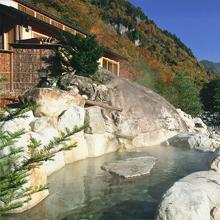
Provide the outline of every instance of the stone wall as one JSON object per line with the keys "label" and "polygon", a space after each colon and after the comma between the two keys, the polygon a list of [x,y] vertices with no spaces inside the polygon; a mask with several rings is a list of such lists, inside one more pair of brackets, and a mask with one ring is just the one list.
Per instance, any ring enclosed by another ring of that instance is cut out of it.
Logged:
{"label": "stone wall", "polygon": [[[24,128],[26,133],[19,138],[16,143],[16,147],[24,147],[24,152],[28,152],[28,146],[33,138],[42,143],[42,145],[46,145],[67,128],[72,130],[75,126],[80,127],[84,125],[85,120],[88,120],[90,125],[88,130],[82,131],[74,135],[69,138],[69,144],[77,143],[77,147],[65,152],[60,152],[55,155],[54,160],[45,162],[39,169],[35,169],[31,171],[31,175],[28,184],[33,187],[46,184],[48,176],[59,170],[67,164],[90,157],[96,157],[108,153],[114,152],[118,150],[120,146],[117,137],[106,130],[104,119],[102,115],[100,107],[92,107],[84,108],[85,102],[82,96],[76,93],[57,90],[55,89],[35,89],[26,94],[26,99],[37,104],[37,107],[34,112],[25,113],[24,118],[18,118],[8,121],[0,123],[0,131],[15,132]],[[13,211],[13,213],[19,213],[28,210],[36,205],[48,196],[48,190],[33,194],[31,200],[23,205],[24,206]],[[103,127],[99,127],[101,123]]]}

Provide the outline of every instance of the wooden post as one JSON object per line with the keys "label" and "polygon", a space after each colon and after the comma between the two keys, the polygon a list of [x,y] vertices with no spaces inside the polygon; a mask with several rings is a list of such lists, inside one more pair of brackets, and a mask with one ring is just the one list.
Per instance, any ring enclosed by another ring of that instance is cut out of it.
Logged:
{"label": "wooden post", "polygon": [[119,78],[120,74],[120,62],[118,62],[117,65],[117,75]]}
{"label": "wooden post", "polygon": [[94,106],[99,106],[99,107],[111,110],[119,111],[122,112],[122,108],[120,108],[106,104],[107,103],[103,103],[91,100],[85,100],[87,105]]}
{"label": "wooden post", "polygon": [[101,57],[98,62],[100,67],[103,67],[103,57]]}
{"label": "wooden post", "polygon": [[14,62],[13,59],[13,48],[12,46],[12,50],[10,54],[10,91],[13,92],[14,90],[14,76],[13,65],[14,67],[13,62]]}
{"label": "wooden post", "polygon": [[109,72],[109,62],[106,58],[107,65],[107,69]]}

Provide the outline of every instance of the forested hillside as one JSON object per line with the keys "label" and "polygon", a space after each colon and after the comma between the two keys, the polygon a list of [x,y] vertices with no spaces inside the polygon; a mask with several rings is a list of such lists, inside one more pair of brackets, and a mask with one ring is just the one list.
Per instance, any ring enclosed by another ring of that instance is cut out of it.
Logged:
{"label": "forested hillside", "polygon": [[[173,90],[172,86],[178,73],[183,74],[188,76],[188,80],[192,81],[197,89],[200,89],[205,82],[209,81],[210,77],[203,65],[195,57],[191,49],[184,45],[178,37],[165,30],[161,30],[157,25],[144,14],[141,9],[134,6],[126,0],[46,0],[28,0],[40,7],[64,19],[71,21],[90,32],[96,34],[98,41],[106,47],[128,59],[121,64],[121,75],[130,77],[160,93],[174,104],[177,97],[173,97]],[[181,80],[186,79],[183,76]]]}
{"label": "forested hillside", "polygon": [[201,62],[205,67],[207,71],[210,71],[218,75],[220,75],[220,63],[213,62],[206,60],[202,60]]}

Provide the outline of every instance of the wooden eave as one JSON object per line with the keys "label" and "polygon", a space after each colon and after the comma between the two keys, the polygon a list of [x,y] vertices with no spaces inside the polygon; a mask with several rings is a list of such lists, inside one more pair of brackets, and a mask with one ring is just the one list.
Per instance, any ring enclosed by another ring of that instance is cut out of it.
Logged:
{"label": "wooden eave", "polygon": [[113,60],[116,60],[118,62],[121,60],[126,60],[128,59],[114,52],[107,48],[104,49],[103,57],[105,57],[109,58]]}
{"label": "wooden eave", "polygon": [[10,7],[0,4],[0,13],[9,18],[18,25],[29,25],[33,27],[36,27],[39,31],[40,32],[46,32],[50,36],[56,37],[56,36],[60,34],[63,30],[60,29],[48,23],[34,17],[16,9],[17,8]]}
{"label": "wooden eave", "polygon": [[9,45],[13,46],[13,48],[19,48],[28,49],[26,48],[31,49],[50,49],[55,47],[59,47],[62,45],[60,44],[47,44],[31,43],[14,43]]}
{"label": "wooden eave", "polygon": [[77,25],[69,21],[64,20],[47,12],[24,0],[13,0],[20,4],[25,6],[35,11],[52,19],[55,21],[56,21],[62,24],[67,26],[68,27],[73,29],[82,34],[86,35],[90,35],[90,33],[89,33],[83,29],[81,28]]}

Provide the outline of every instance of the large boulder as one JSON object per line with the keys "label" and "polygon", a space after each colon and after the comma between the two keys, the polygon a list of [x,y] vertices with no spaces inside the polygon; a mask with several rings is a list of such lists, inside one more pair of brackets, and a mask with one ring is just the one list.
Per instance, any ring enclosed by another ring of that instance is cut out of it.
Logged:
{"label": "large boulder", "polygon": [[173,185],[164,195],[158,211],[157,220],[178,220],[176,219],[185,220],[219,220],[220,218],[219,212],[220,204],[220,174],[216,172],[212,171],[203,171],[194,173],[180,180]]}
{"label": "large boulder", "polygon": [[[67,89],[71,87],[75,88],[76,86],[81,95],[86,95],[89,99],[104,103],[122,109],[122,112],[112,110],[108,109],[104,109],[102,112],[105,122],[106,130],[108,132],[117,134],[119,137],[123,137],[131,139],[135,138],[134,143],[139,146],[157,145],[180,132],[188,130],[186,124],[182,119],[174,107],[158,94],[147,88],[127,79],[112,76],[102,71],[99,75],[95,76],[97,81],[102,83],[102,86],[94,84],[91,80],[81,77],[71,75],[63,77],[63,87]],[[149,137],[147,141],[143,141],[143,137]],[[104,126],[102,126],[101,130],[104,130]]]}
{"label": "large boulder", "polygon": [[212,150],[211,145],[212,147],[212,142],[206,134],[192,133],[181,133],[167,140],[168,144],[175,147],[179,147],[184,148],[193,149],[201,151],[210,151]]}
{"label": "large boulder", "polygon": [[[133,138],[141,134],[143,134],[149,137],[152,135],[154,138],[153,142],[144,141],[145,146],[161,144],[162,142],[178,133],[186,130],[186,125],[181,118],[174,107],[158,94],[149,89],[129,80],[121,78],[114,78],[106,84],[108,91],[108,95],[107,99],[108,103],[114,106],[122,108],[122,112],[117,112],[117,114],[113,114],[113,119],[115,123],[119,129],[120,136],[133,136]],[[142,138],[136,138],[135,144],[143,146]],[[127,124],[125,126],[125,120]],[[138,143],[140,139],[141,143]],[[159,134],[158,136],[155,134]]]}
{"label": "large boulder", "polygon": [[70,107],[75,106],[84,106],[85,102],[85,100],[80,95],[73,91],[65,91],[56,89],[46,88],[35,88],[25,93],[21,100],[24,102],[31,102],[37,105],[35,112],[34,110],[34,112],[35,116],[40,117],[42,116],[57,117],[65,110]]}

